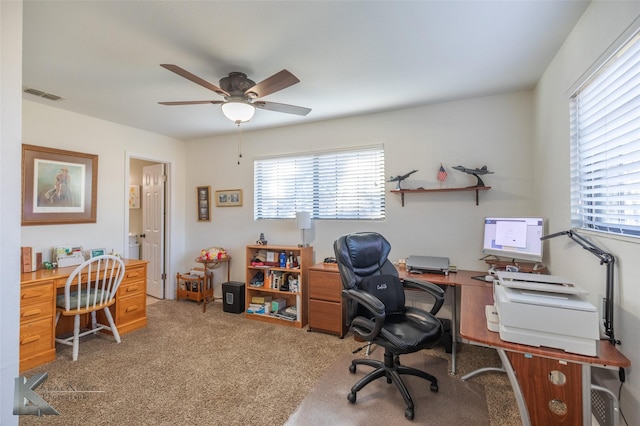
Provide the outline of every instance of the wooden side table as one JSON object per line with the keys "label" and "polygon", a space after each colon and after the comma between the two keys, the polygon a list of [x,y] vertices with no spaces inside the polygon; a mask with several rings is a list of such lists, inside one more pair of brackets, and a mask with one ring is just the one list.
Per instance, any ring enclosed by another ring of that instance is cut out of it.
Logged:
{"label": "wooden side table", "polygon": [[209,297],[213,294],[213,289],[212,284],[207,276],[203,276],[178,273],[176,277],[177,281],[176,296],[176,300],[178,301],[182,298],[196,301],[198,304]]}
{"label": "wooden side table", "polygon": [[[227,281],[230,281],[230,268],[231,256],[227,256],[223,257],[223,258],[211,260],[204,260],[199,257],[195,259],[196,262],[204,265],[205,271],[205,275],[211,287],[211,293],[205,297],[203,305],[203,313],[205,313],[207,304],[213,302],[216,298],[214,293],[213,270],[225,264],[227,265]],[[218,299],[222,299],[221,295]]]}

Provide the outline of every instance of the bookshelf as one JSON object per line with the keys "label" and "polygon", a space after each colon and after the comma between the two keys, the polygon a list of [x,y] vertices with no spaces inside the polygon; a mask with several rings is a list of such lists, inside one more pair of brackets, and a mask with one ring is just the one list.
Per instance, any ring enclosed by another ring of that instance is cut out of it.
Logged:
{"label": "bookshelf", "polygon": [[[282,246],[274,245],[247,245],[246,250],[246,257],[245,316],[249,319],[298,328],[302,328],[307,325],[308,287],[308,268],[312,265],[313,247]],[[297,266],[280,267],[279,256],[284,252],[287,259],[291,254],[297,262]],[[284,306],[279,312],[275,312],[270,308],[275,300],[277,306]],[[269,309],[260,310],[257,305],[264,305],[269,303]],[[261,261],[257,263],[251,261],[257,259]]]}

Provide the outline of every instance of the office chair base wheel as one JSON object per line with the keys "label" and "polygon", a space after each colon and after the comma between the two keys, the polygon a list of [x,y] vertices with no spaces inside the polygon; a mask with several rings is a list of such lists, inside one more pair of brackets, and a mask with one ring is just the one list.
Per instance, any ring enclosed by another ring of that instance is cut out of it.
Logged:
{"label": "office chair base wheel", "polygon": [[349,371],[353,374],[357,373],[356,372],[356,365],[351,364],[349,367]]}
{"label": "office chair base wheel", "polygon": [[431,383],[430,388],[431,391],[434,392],[438,392],[438,387],[437,383]]}
{"label": "office chair base wheel", "polygon": [[350,392],[347,397],[348,401],[353,404],[355,404],[356,400],[356,393],[352,392]]}
{"label": "office chair base wheel", "polygon": [[405,411],[405,417],[409,420],[413,420],[414,418],[414,410],[411,408],[407,408]]}

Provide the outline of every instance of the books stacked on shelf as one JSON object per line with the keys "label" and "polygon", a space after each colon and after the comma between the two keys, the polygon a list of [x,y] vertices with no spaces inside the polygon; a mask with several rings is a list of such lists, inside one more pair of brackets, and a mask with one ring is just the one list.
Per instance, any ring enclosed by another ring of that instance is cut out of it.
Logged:
{"label": "books stacked on shelf", "polygon": [[250,303],[248,309],[247,307],[247,311],[248,313],[259,314],[265,314],[265,306],[264,304]]}

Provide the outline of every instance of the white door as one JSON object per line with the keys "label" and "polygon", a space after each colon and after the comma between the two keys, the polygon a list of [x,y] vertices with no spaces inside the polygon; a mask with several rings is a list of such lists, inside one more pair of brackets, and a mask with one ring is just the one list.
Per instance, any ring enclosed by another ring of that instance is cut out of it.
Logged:
{"label": "white door", "polygon": [[164,193],[165,182],[164,163],[143,167],[143,222],[142,259],[148,261],[147,286],[147,294],[160,299],[164,298],[164,233],[165,229],[164,216]]}

